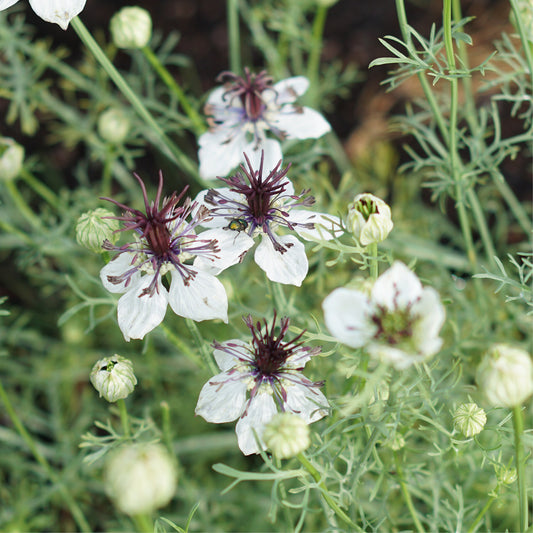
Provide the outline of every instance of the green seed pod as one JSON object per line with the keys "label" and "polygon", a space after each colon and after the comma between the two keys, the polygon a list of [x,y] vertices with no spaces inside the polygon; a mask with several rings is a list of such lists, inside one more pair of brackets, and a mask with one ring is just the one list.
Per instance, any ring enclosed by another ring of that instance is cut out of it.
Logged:
{"label": "green seed pod", "polygon": [[112,144],[121,144],[126,138],[130,129],[130,121],[123,111],[116,109],[108,109],[100,115],[97,125],[99,135],[106,141]]}
{"label": "green seed pod", "polygon": [[453,420],[455,428],[462,433],[465,437],[469,438],[480,433],[486,424],[487,418],[484,410],[474,403],[465,403],[460,405],[459,405],[453,414]]}
{"label": "green seed pod", "polygon": [[111,19],[110,26],[110,30],[114,44],[119,48],[128,49],[136,49],[145,47],[150,42],[152,31],[152,22],[150,14],[147,10],[134,6],[132,7],[125,7],[118,11]]}
{"label": "green seed pod", "polygon": [[9,181],[17,177],[21,170],[23,165],[24,155],[24,148],[13,140],[12,138],[0,137],[0,181]]}

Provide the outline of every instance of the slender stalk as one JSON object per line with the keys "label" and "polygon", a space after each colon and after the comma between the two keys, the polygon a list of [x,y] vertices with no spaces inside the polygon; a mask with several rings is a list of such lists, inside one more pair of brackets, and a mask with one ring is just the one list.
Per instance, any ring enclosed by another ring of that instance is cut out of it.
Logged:
{"label": "slender stalk", "polygon": [[42,224],[40,220],[33,211],[28,205],[22,196],[19,192],[17,188],[14,180],[10,180],[5,182],[5,186],[14,204],[22,216],[35,228],[39,228]]}
{"label": "slender stalk", "polygon": [[524,26],[524,22],[518,7],[517,0],[510,0],[512,10],[515,18],[515,22],[518,27],[519,34],[526,58],[531,79],[532,89],[533,93],[533,55],[529,41],[526,34],[526,30]]}
{"label": "slender stalk", "polygon": [[300,462],[318,484],[321,490],[322,496],[328,505],[335,513],[339,517],[348,525],[355,530],[359,532],[363,531],[361,527],[354,523],[338,505],[329,493],[325,484],[321,479],[320,473],[318,471],[311,462],[307,459],[303,453],[299,453],[297,457]]}
{"label": "slender stalk", "polygon": [[241,65],[240,40],[239,15],[239,0],[227,0],[227,17],[229,46],[229,53],[230,71],[240,75],[242,66]]}
{"label": "slender stalk", "polygon": [[396,467],[397,477],[399,481],[403,496],[416,528],[419,533],[426,533],[421,523],[415,508],[410,494],[407,486],[404,480],[403,471],[397,452],[394,452],[395,463]]}
{"label": "slender stalk", "polygon": [[525,463],[525,457],[523,443],[524,424],[523,420],[522,407],[519,405],[513,408],[513,422],[515,446],[515,460],[517,472],[517,486],[519,509],[519,532],[525,532],[528,528],[528,512]]}
{"label": "slender stalk", "polygon": [[491,496],[488,500],[485,505],[478,514],[474,520],[474,521],[468,530],[467,533],[473,533],[477,526],[489,509],[496,498],[496,496]]}
{"label": "slender stalk", "polygon": [[135,524],[136,528],[139,533],[153,533],[154,530],[153,521],[150,515],[145,513],[141,514],[137,514],[132,517]]}
{"label": "slender stalk", "polygon": [[206,128],[203,120],[190,103],[184,91],[150,48],[146,45],[142,50],[146,58],[165,84],[176,97],[181,105],[183,110],[191,121],[195,130],[195,133],[198,135],[204,132]]}
{"label": "slender stalk", "polygon": [[60,203],[59,199],[56,194],[45,185],[36,178],[28,171],[24,168],[22,168],[19,176],[23,179],[25,183],[33,189],[39,196],[47,202],[58,211],[60,208]]}
{"label": "slender stalk", "polygon": [[379,270],[378,251],[378,247],[377,243],[371,243],[368,247],[370,258],[370,271],[371,277],[374,281],[378,278]]}
{"label": "slender stalk", "polygon": [[102,176],[102,183],[101,188],[102,192],[102,196],[107,197],[111,196],[112,186],[112,179],[113,175],[112,170],[115,160],[115,149],[111,146],[107,146],[106,153],[103,167]]}
{"label": "slender stalk", "polygon": [[80,530],[87,533],[91,532],[91,528],[86,519],[81,509],[76,502],[59,477],[52,468],[45,457],[42,455],[32,437],[25,428],[14,409],[1,381],[0,383],[0,398],[4,405],[6,411],[16,429],[26,444],[36,460],[45,471],[48,477],[57,488],[63,498]]}
{"label": "slender stalk", "polygon": [[196,344],[197,348],[201,355],[204,366],[208,368],[213,374],[217,374],[219,370],[215,363],[206,343],[201,334],[195,321],[191,319],[187,318],[186,322]]}
{"label": "slender stalk", "polygon": [[129,439],[131,435],[130,428],[129,419],[126,405],[124,399],[119,399],[117,403],[119,410],[120,417],[123,431],[125,438]]}
{"label": "slender stalk", "polygon": [[29,246],[33,246],[35,244],[33,240],[25,233],[16,228],[10,224],[4,221],[0,220],[0,229],[7,233],[10,233],[17,236],[24,243]]}
{"label": "slender stalk", "polygon": [[323,34],[328,8],[325,4],[319,3],[317,9],[313,23],[310,51],[307,66],[307,77],[310,82],[310,87],[314,95],[318,84],[318,80],[320,61],[322,46]]}
{"label": "slender stalk", "polygon": [[172,332],[163,322],[160,326],[168,340],[183,354],[188,358],[196,365],[201,368],[205,368],[205,365],[203,361],[191,347],[186,343],[177,335]]}
{"label": "slender stalk", "polygon": [[75,17],[70,23],[84,44],[91,52],[102,67],[118,88],[131,104],[138,114],[152,130],[158,140],[165,149],[167,154],[179,167],[196,180],[200,180],[198,174],[196,167],[193,163],[167,136],[126,81],[107,57],[103,51],[82,22],[79,17]]}
{"label": "slender stalk", "polygon": [[173,434],[172,427],[170,421],[170,409],[168,404],[165,400],[160,403],[162,418],[162,424],[163,438],[169,452],[174,455],[173,444]]}

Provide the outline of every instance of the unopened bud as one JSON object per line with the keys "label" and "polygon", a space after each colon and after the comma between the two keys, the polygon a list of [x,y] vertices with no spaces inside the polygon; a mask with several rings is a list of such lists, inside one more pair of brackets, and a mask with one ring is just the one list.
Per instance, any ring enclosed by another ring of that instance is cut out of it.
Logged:
{"label": "unopened bud", "polygon": [[106,466],[105,475],[106,491],[120,511],[129,515],[149,514],[156,509],[165,506],[172,498],[176,490],[177,478],[174,462],[162,444],[129,444],[121,447],[110,458]]}
{"label": "unopened bud", "polygon": [[526,351],[506,344],[495,344],[489,349],[478,368],[476,379],[490,405],[497,407],[514,407],[522,404],[533,392],[533,364],[529,355]]}
{"label": "unopened bud", "polygon": [[365,246],[385,240],[393,227],[390,207],[381,199],[369,193],[364,193],[356,196],[353,201],[349,206],[346,222],[347,229]]}
{"label": "unopened bud", "polygon": [[455,428],[462,433],[465,437],[469,438],[480,433],[486,424],[487,418],[484,410],[474,403],[465,403],[460,405],[459,405],[453,414],[453,420]]}
{"label": "unopened bud", "polygon": [[125,7],[118,11],[111,19],[110,26],[110,30],[114,44],[119,48],[130,49],[136,49],[145,47],[149,42],[151,38],[152,28],[152,22],[151,17],[148,11],[139,7],[134,6],[130,7]]}
{"label": "unopened bud", "polygon": [[0,137],[0,181],[9,181],[17,177],[21,170],[23,165],[24,155],[24,148],[13,140],[12,138]]}
{"label": "unopened bud", "polygon": [[309,447],[310,443],[309,428],[305,421],[297,415],[290,413],[277,413],[266,426],[263,432],[262,438],[266,445],[277,458],[290,458],[295,456]]}
{"label": "unopened bud", "polygon": [[103,208],[99,208],[82,214],[77,221],[76,230],[76,239],[79,244],[92,251],[98,253],[105,251],[102,247],[105,239],[112,243],[116,242],[118,238],[117,232],[120,226],[118,220],[109,217],[114,217],[113,213]]}
{"label": "unopened bud", "polygon": [[130,121],[124,112],[119,109],[108,109],[100,115],[97,126],[99,135],[106,141],[113,144],[121,144],[126,138],[130,129]]}
{"label": "unopened bud", "polygon": [[90,375],[90,381],[99,393],[100,397],[104,397],[109,402],[115,402],[120,399],[124,399],[133,391],[137,381],[133,371],[133,366],[131,361],[116,354],[114,356],[101,359],[94,365]]}

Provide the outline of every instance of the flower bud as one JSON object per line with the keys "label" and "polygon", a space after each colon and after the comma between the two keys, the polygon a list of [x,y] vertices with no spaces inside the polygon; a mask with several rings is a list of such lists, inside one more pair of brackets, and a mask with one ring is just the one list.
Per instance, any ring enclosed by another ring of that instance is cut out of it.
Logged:
{"label": "flower bud", "polygon": [[125,7],[118,11],[111,19],[110,26],[110,30],[114,44],[119,48],[132,49],[143,48],[148,44],[151,38],[152,28],[152,20],[148,11],[139,7],[134,6],[130,7]]}
{"label": "flower bud", "polygon": [[310,444],[309,427],[302,418],[297,415],[286,412],[276,414],[266,426],[263,432],[262,438],[266,445],[276,457],[283,459],[291,458],[308,448]]}
{"label": "flower bud", "polygon": [[478,368],[477,372],[476,381],[484,393],[490,405],[497,407],[513,407],[521,404],[533,393],[533,364],[529,355],[526,351],[506,344],[495,344],[489,349]]}
{"label": "flower bud", "polygon": [[125,140],[130,129],[130,120],[121,109],[108,109],[100,115],[97,125],[99,135],[106,141],[113,144],[120,144]]}
{"label": "flower bud", "polygon": [[505,485],[510,485],[516,482],[517,476],[517,472],[515,468],[499,464],[500,465],[495,465],[495,472],[498,482]]}
{"label": "flower bud", "polygon": [[24,155],[24,148],[13,140],[12,138],[0,137],[0,181],[9,181],[17,177],[21,170],[23,165]]}
{"label": "flower bud", "polygon": [[148,514],[158,508],[166,505],[172,498],[176,490],[177,476],[174,462],[163,445],[159,444],[129,444],[121,447],[111,456],[106,465],[105,476],[106,491],[117,507],[122,512],[129,515]]}
{"label": "flower bud", "polygon": [[94,365],[90,375],[90,381],[99,393],[100,397],[104,397],[108,402],[116,402],[117,400],[126,398],[133,390],[137,382],[136,378],[133,371],[133,366],[131,361],[116,354],[114,356],[101,359]]}
{"label": "flower bud", "polygon": [[79,244],[92,251],[101,254],[104,250],[102,246],[105,240],[115,243],[118,238],[119,222],[115,219],[105,217],[114,217],[113,213],[103,208],[99,208],[82,214],[78,219],[76,227],[76,239]]}
{"label": "flower bud", "polygon": [[352,232],[362,245],[366,246],[373,243],[377,243],[383,241],[388,235],[393,227],[390,207],[381,199],[369,193],[364,193],[356,196],[353,202],[349,206],[346,222],[347,229]]}
{"label": "flower bud", "polygon": [[487,418],[484,410],[474,403],[465,403],[460,405],[459,405],[453,414],[453,420],[455,428],[462,433],[465,437],[469,438],[480,433],[486,424]]}

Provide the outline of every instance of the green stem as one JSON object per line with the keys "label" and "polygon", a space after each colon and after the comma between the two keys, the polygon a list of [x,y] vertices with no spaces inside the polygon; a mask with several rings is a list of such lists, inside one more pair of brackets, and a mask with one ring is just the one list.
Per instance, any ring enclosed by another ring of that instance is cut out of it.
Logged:
{"label": "green stem", "polygon": [[36,243],[25,233],[8,223],[0,220],[0,229],[8,233],[15,235],[23,242],[28,246],[32,246]]}
{"label": "green stem", "polygon": [[113,175],[112,170],[115,160],[115,156],[114,154],[115,150],[113,146],[108,146],[106,152],[103,169],[102,176],[102,196],[107,197],[111,196],[112,186],[112,177]]}
{"label": "green stem", "polygon": [[164,441],[166,445],[169,452],[174,455],[173,444],[173,436],[172,427],[170,421],[170,409],[168,404],[166,401],[162,401],[160,405],[161,409],[162,417],[162,428]]}
{"label": "green stem", "polygon": [[182,353],[196,365],[201,368],[205,368],[203,360],[196,354],[194,350],[177,335],[172,332],[164,323],[161,323],[160,326],[168,340]]}
{"label": "green stem", "polygon": [[129,439],[131,436],[130,430],[129,419],[126,405],[124,399],[118,399],[117,404],[119,409],[120,417],[124,435],[125,438]]}
{"label": "green stem", "polygon": [[154,530],[153,521],[149,514],[137,514],[132,517],[136,527],[137,531],[141,533],[153,533]]}
{"label": "green stem", "polygon": [[91,528],[84,516],[82,511],[73,498],[71,493],[65,486],[46,459],[40,452],[32,437],[23,425],[20,419],[16,413],[1,382],[0,383],[0,397],[5,407],[7,413],[16,429],[30,450],[36,460],[45,471],[52,483],[56,485],[80,530],[87,533],[91,532]]}
{"label": "green stem", "polygon": [[196,344],[197,348],[201,355],[204,366],[208,368],[214,375],[219,373],[219,370],[217,366],[214,361],[210,351],[206,343],[201,334],[195,321],[191,319],[187,318],[185,320],[190,331]]}
{"label": "green stem", "polygon": [[517,24],[520,37],[523,49],[525,54],[529,72],[531,77],[532,89],[533,93],[533,56],[530,44],[526,34],[526,30],[523,23],[523,19],[521,15],[518,7],[517,0],[510,0],[511,5],[515,18],[515,23]]}
{"label": "green stem", "polygon": [[34,228],[38,228],[42,225],[39,219],[28,205],[22,196],[19,192],[16,186],[15,180],[10,180],[5,182],[5,186],[14,204],[20,213]]}
{"label": "green stem", "polygon": [[513,407],[513,422],[515,442],[515,460],[517,472],[517,484],[519,508],[519,532],[525,532],[528,528],[528,514],[527,495],[525,471],[525,457],[523,443],[524,421],[523,423],[522,407],[520,405]]}
{"label": "green stem", "polygon": [[24,168],[22,168],[19,176],[23,179],[25,183],[33,189],[39,196],[46,201],[53,207],[57,210],[61,209],[60,208],[60,203],[59,199],[55,193],[42,183],[34,176],[28,171]]}
{"label": "green stem", "polygon": [[377,280],[379,272],[378,249],[377,243],[371,243],[368,247],[370,259],[370,272],[372,280]]}
{"label": "green stem", "polygon": [[496,498],[496,496],[491,496],[488,500],[485,505],[481,510],[476,517],[474,521],[468,530],[467,533],[473,533],[473,532],[477,526],[489,509]]}
{"label": "green stem", "polygon": [[352,528],[359,532],[363,532],[363,529],[353,522],[334,500],[329,493],[325,484],[321,479],[320,473],[318,471],[310,461],[301,452],[296,456],[300,462],[311,475],[320,488],[322,496],[328,505],[335,513],[341,519]]}
{"label": "green stem", "polygon": [[[307,67],[307,77],[310,83],[310,88],[313,95],[316,94],[316,90],[318,87],[319,70],[322,47],[323,34],[328,8],[325,4],[319,3],[317,9],[313,23],[312,31],[311,44]],[[312,104],[313,104],[317,101],[313,99]]]}
{"label": "green stem", "polygon": [[404,480],[403,472],[401,464],[397,452],[394,452],[395,463],[396,467],[397,477],[399,481],[403,496],[412,518],[416,528],[419,533],[426,533],[419,519],[410,494],[407,486]]}
{"label": "green stem", "polygon": [[165,84],[176,97],[181,105],[184,111],[191,121],[194,127],[196,135],[199,135],[204,132],[206,128],[204,122],[200,116],[191,105],[185,93],[159,59],[147,45],[142,50],[146,58]]}
{"label": "green stem", "polygon": [[168,156],[183,170],[196,180],[200,180],[198,174],[196,167],[193,163],[167,136],[126,81],[110,61],[79,18],[75,17],[70,23],[84,44],[91,52],[102,67],[118,88],[131,104],[138,114],[152,130],[159,142],[161,142]]}
{"label": "green stem", "polygon": [[241,73],[240,35],[239,20],[239,0],[227,0],[227,17],[229,46],[229,54],[230,70],[237,74]]}

